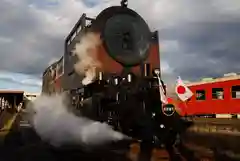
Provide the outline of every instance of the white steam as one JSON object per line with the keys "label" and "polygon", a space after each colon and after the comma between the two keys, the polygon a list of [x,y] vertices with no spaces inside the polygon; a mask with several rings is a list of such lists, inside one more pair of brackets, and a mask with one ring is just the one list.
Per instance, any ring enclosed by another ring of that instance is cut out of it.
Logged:
{"label": "white steam", "polygon": [[109,126],[103,123],[93,121],[86,118],[80,117],[75,115],[69,111],[68,111],[66,106],[64,102],[66,102],[63,95],[46,96],[42,95],[44,96],[40,96],[28,107],[32,113],[31,121],[38,135],[44,140],[55,146],[68,145],[74,144],[81,145],[88,145],[92,146],[106,143],[112,141],[118,141],[127,138],[127,137],[120,133],[115,131]]}
{"label": "white steam", "polygon": [[85,75],[84,79],[82,80],[82,84],[86,85],[90,83],[95,79],[96,75],[96,69],[100,67],[101,65],[97,58],[98,47],[101,43],[100,37],[98,34],[92,33],[88,33],[80,39],[80,43],[77,43],[73,52],[78,58],[78,61],[74,66],[75,71],[80,75]]}
{"label": "white steam", "polygon": [[167,96],[173,98],[177,98],[177,96],[175,90],[176,83],[177,77],[178,76],[172,73],[171,74],[169,73],[162,73],[162,78],[164,82],[165,83],[167,88],[166,87]]}

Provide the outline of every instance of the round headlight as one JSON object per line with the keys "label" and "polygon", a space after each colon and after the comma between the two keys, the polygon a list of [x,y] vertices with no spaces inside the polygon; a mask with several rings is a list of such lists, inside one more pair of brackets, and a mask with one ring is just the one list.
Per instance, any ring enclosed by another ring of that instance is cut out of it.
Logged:
{"label": "round headlight", "polygon": [[155,73],[153,74],[160,75],[160,69],[156,68],[156,70],[155,68],[153,72]]}

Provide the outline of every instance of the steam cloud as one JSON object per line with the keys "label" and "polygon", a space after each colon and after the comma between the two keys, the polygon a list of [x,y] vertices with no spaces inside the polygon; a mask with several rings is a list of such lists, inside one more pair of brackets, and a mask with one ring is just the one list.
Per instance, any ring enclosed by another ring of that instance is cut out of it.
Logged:
{"label": "steam cloud", "polygon": [[74,66],[75,71],[80,75],[85,75],[85,77],[82,81],[82,84],[86,85],[92,82],[96,76],[96,69],[101,66],[101,64],[98,60],[97,57],[98,47],[101,43],[100,37],[98,34],[92,33],[87,33],[86,35],[81,38],[80,43],[77,43],[73,52],[73,54],[77,56],[78,57],[78,61]]}
{"label": "steam cloud", "polygon": [[[70,112],[67,103],[66,96],[58,94],[53,96],[41,95],[33,102],[28,106],[28,111],[31,117],[31,123],[34,127],[39,136],[44,140],[55,146],[78,144],[81,145],[97,145],[112,141],[117,141],[125,139],[128,139],[128,137],[118,132],[114,131],[111,127],[104,123],[97,122],[83,117],[77,116]],[[85,85],[91,83],[96,76],[96,69],[102,65],[97,58],[97,52],[98,47],[101,43],[99,35],[94,33],[88,33],[80,39],[80,43],[76,44],[73,54],[77,56],[78,60],[76,64],[74,64],[74,68],[77,74],[86,76],[81,82]]]}
{"label": "steam cloud", "polygon": [[37,133],[42,139],[48,142],[54,146],[69,145],[75,144],[80,145],[86,145],[91,146],[103,144],[107,142],[114,141],[118,141],[127,138],[126,136],[118,132],[114,131],[111,127],[104,123],[97,122],[81,117],[75,115],[69,111],[68,112],[67,106],[63,103],[67,101],[63,95],[46,96],[42,95],[37,98],[28,108],[28,112],[32,114],[31,122]]}

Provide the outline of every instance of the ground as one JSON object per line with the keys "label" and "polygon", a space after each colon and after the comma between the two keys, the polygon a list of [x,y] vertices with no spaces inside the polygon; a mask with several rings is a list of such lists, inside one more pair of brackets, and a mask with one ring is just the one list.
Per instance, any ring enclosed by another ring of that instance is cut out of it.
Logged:
{"label": "ground", "polygon": [[[27,121],[23,119],[23,113],[5,113],[7,112],[1,114],[0,118],[1,124],[0,137],[1,141],[0,148],[0,160],[3,161],[54,161],[70,161],[74,160],[89,161],[126,161],[135,160],[139,149],[139,144],[132,144],[129,148],[128,143],[117,144],[119,145],[116,149],[103,147],[87,152],[80,148],[71,146],[59,148],[55,148],[51,146],[47,143],[42,141]],[[186,148],[186,146],[178,147],[178,149],[175,149],[172,156],[174,161],[181,160],[190,160],[188,161],[201,160],[195,158],[201,158],[199,153],[190,150],[197,146],[188,144],[189,148]],[[154,149],[151,156],[156,159],[153,161],[169,160],[169,153],[164,149]],[[207,160],[221,160],[226,161],[231,159],[222,156],[218,157],[211,154],[214,157],[211,157]],[[192,138],[188,136],[189,139],[195,139],[194,135],[190,134]],[[142,160],[147,161],[142,157],[137,161]],[[204,141],[198,140],[199,144]],[[203,137],[202,140],[206,139],[206,137]]]}

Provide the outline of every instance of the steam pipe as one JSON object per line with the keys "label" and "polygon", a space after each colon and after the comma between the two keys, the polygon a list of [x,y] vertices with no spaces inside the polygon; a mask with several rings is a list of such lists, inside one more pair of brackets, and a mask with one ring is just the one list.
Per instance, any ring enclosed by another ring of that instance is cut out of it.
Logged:
{"label": "steam pipe", "polygon": [[103,80],[103,72],[99,72],[99,80]]}
{"label": "steam pipe", "polygon": [[130,83],[132,80],[132,75],[130,74],[128,74],[127,77],[128,82]]}
{"label": "steam pipe", "polygon": [[114,77],[114,85],[118,85],[119,84],[119,80],[117,76],[115,79]]}
{"label": "steam pipe", "polygon": [[145,63],[143,64],[142,65],[142,76],[145,77],[149,77],[150,76],[151,68],[150,64],[149,63]]}

